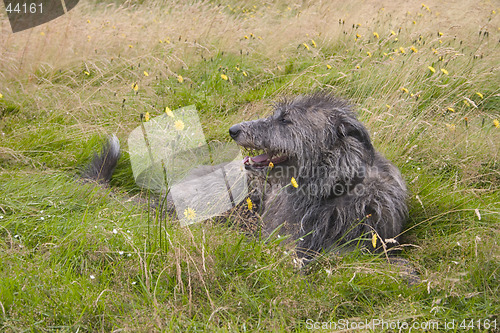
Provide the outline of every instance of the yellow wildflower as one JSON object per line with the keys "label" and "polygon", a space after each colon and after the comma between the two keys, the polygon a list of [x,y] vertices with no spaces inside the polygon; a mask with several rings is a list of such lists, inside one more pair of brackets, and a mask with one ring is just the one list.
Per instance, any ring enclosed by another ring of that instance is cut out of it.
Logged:
{"label": "yellow wildflower", "polygon": [[405,54],[406,52],[404,48],[402,47],[400,47],[399,50],[402,54]]}
{"label": "yellow wildflower", "polygon": [[143,73],[147,78],[149,75],[147,71],[144,71]]}
{"label": "yellow wildflower", "polygon": [[174,125],[176,130],[181,131],[183,130],[185,126],[182,120],[179,120],[175,121]]}
{"label": "yellow wildflower", "polygon": [[463,102],[465,105],[470,107],[470,103],[466,100],[464,98]]}
{"label": "yellow wildflower", "polygon": [[379,34],[377,32],[373,32],[373,35],[378,39],[379,38]]}
{"label": "yellow wildflower", "polygon": [[45,36],[45,34],[43,31],[41,32],[40,33],[41,36]]}
{"label": "yellow wildflower", "polygon": [[242,73],[246,78],[248,76],[246,72],[247,71],[243,71]]}
{"label": "yellow wildflower", "polygon": [[84,71],[84,74],[88,76],[91,74],[87,71]]}
{"label": "yellow wildflower", "polygon": [[189,208],[186,208],[184,212],[184,216],[188,219],[194,219],[196,217],[196,213],[192,208],[188,207]]}
{"label": "yellow wildflower", "polygon": [[482,93],[478,92],[476,92],[476,96],[477,94],[482,100],[483,98],[484,97]]}
{"label": "yellow wildflower", "polygon": [[128,46],[129,48],[133,48],[133,45],[129,44]]}
{"label": "yellow wildflower", "polygon": [[249,39],[249,38],[246,34],[244,37],[245,39]]}
{"label": "yellow wildflower", "polygon": [[137,83],[133,83],[132,85],[132,89],[135,91],[138,91],[139,87],[138,89],[138,84]]}
{"label": "yellow wildflower", "polygon": [[433,73],[437,72],[436,71],[434,67],[430,66],[428,66],[428,69]]}
{"label": "yellow wildflower", "polygon": [[403,87],[401,87],[400,90],[406,93],[409,93],[408,89],[407,89]]}
{"label": "yellow wildflower", "polygon": [[326,65],[327,69],[331,69],[332,67],[332,66],[328,64]]}
{"label": "yellow wildflower", "polygon": [[415,53],[419,52],[418,51],[418,49],[417,49],[413,46],[411,46],[410,49]]}
{"label": "yellow wildflower", "polygon": [[445,74],[446,75],[448,75],[449,74],[447,70],[443,68],[441,68],[441,72]]}
{"label": "yellow wildflower", "polygon": [[391,107],[391,105],[387,104],[386,105],[387,109],[390,109]]}
{"label": "yellow wildflower", "polygon": [[248,198],[246,199],[248,210],[251,211],[253,210],[253,204],[250,198]]}
{"label": "yellow wildflower", "polygon": [[432,48],[432,52],[435,54],[439,53],[438,52],[436,49]]}
{"label": "yellow wildflower", "polygon": [[167,106],[165,109],[165,114],[166,112],[167,116],[174,118],[174,115],[170,108]]}
{"label": "yellow wildflower", "polygon": [[179,83],[182,83],[184,80],[182,76],[180,75],[178,75],[177,79]]}
{"label": "yellow wildflower", "polygon": [[454,124],[446,124],[446,128],[447,127],[452,131],[454,131],[456,127],[455,126]]}
{"label": "yellow wildflower", "polygon": [[443,33],[442,32],[438,32],[438,36],[443,36]]}
{"label": "yellow wildflower", "polygon": [[88,18],[87,23],[91,23],[91,22]]}
{"label": "yellow wildflower", "polygon": [[451,112],[455,112],[454,108],[448,107],[447,110]]}
{"label": "yellow wildflower", "polygon": [[371,57],[372,56],[371,52],[368,51],[367,54],[368,57]]}
{"label": "yellow wildflower", "polygon": [[144,117],[146,122],[148,122],[150,120],[150,116],[149,112],[146,112],[145,116]]}
{"label": "yellow wildflower", "polygon": [[298,188],[298,184],[294,177],[291,178],[291,183],[293,187]]}
{"label": "yellow wildflower", "polygon": [[500,123],[498,119],[494,119],[493,122],[493,123],[496,128],[500,128]]}
{"label": "yellow wildflower", "polygon": [[313,40],[311,40],[311,43],[314,48],[318,47],[317,46],[316,42]]}
{"label": "yellow wildflower", "polygon": [[373,248],[376,248],[377,244],[377,234],[375,233],[373,233],[372,240],[372,244]]}
{"label": "yellow wildflower", "polygon": [[228,80],[228,76],[224,74],[221,74],[221,77],[222,79],[227,81]]}
{"label": "yellow wildflower", "polygon": [[396,32],[392,30],[390,31],[391,35],[396,35]]}
{"label": "yellow wildflower", "polygon": [[3,97],[3,96],[0,92],[0,99],[4,98]]}
{"label": "yellow wildflower", "polygon": [[362,37],[361,36],[360,34],[356,34],[356,37],[357,39]]}
{"label": "yellow wildflower", "polygon": [[308,50],[310,50],[310,47],[305,43],[303,43],[303,46]]}
{"label": "yellow wildflower", "polygon": [[273,162],[269,162],[268,168],[269,167],[271,170],[274,166],[274,163]]}

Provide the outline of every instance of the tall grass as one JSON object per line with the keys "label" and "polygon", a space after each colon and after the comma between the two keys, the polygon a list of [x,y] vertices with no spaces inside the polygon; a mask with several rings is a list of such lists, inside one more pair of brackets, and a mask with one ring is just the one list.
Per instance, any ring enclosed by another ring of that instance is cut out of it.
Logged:
{"label": "tall grass", "polygon": [[[363,0],[338,4],[323,2],[266,2],[256,1],[128,2],[82,3],[59,20],[12,35],[4,17],[0,36],[0,328],[4,331],[308,331],[307,319],[320,322],[381,319],[413,322],[479,320],[499,321],[500,195],[499,143],[500,139],[499,54],[500,20],[494,5],[463,0],[451,6],[438,2],[384,3]],[[208,140],[229,140],[227,129],[236,122],[268,115],[271,101],[283,95],[309,92],[315,90],[328,90],[352,101],[371,134],[375,146],[401,169],[410,190],[410,217],[404,236],[407,248],[402,254],[419,270],[423,283],[410,287],[402,275],[382,258],[359,253],[327,254],[306,270],[298,272],[290,249],[280,246],[280,239],[265,241],[243,235],[228,224],[210,221],[184,229],[174,219],[160,220],[136,199],[141,193],[134,183],[126,149],[109,189],[82,183],[76,175],[105,135],[116,132],[124,144],[129,132],[139,124],[141,114],[161,115],[165,109],[195,104]]]}

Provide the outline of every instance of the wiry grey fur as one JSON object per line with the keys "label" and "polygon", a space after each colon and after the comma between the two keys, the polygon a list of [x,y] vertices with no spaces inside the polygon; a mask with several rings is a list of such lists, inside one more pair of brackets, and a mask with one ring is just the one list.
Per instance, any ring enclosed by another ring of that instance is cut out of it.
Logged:
{"label": "wiry grey fur", "polygon": [[[317,93],[280,101],[274,107],[274,114],[267,118],[240,123],[231,127],[230,134],[240,146],[251,149],[264,150],[269,156],[286,155],[289,159],[272,167],[257,168],[247,165],[252,180],[250,185],[255,189],[251,197],[261,214],[263,221],[263,233],[270,234],[279,227],[278,235],[289,235],[305,253],[316,252],[345,244],[356,245],[360,241],[371,246],[373,232],[377,234],[379,240],[396,240],[402,231],[407,214],[406,198],[407,194],[406,186],[398,169],[373,148],[367,129],[357,119],[348,103],[328,94]],[[296,179],[299,188],[294,188],[290,183],[292,176]]]}

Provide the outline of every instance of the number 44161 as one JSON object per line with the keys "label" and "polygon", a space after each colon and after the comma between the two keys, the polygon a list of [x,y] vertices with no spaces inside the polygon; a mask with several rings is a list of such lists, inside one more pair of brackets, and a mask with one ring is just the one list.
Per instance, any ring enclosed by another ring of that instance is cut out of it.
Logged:
{"label": "number 44161", "polygon": [[29,13],[33,14],[37,13],[41,13],[43,12],[43,8],[42,3],[36,4],[38,3],[29,3],[31,4],[24,3],[22,4],[18,3],[14,5],[13,3],[9,3],[6,8],[7,13],[23,13],[27,14]]}
{"label": "number 44161", "polygon": [[489,330],[491,329],[496,330],[497,328],[497,319],[489,320],[491,319],[482,319],[484,320],[478,319],[479,320],[469,319],[471,320],[463,319],[458,326],[461,329],[467,330],[472,329],[477,329],[482,330],[484,329]]}

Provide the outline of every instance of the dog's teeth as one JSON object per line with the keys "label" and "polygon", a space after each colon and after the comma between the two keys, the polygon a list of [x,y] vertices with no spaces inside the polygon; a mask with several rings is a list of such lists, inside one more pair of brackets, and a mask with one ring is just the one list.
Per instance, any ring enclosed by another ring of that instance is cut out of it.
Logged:
{"label": "dog's teeth", "polygon": [[249,158],[248,161],[250,165],[253,165],[254,163],[255,162],[251,159],[253,158]]}

